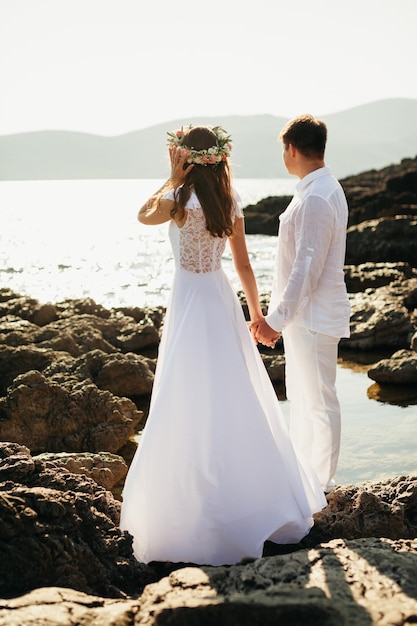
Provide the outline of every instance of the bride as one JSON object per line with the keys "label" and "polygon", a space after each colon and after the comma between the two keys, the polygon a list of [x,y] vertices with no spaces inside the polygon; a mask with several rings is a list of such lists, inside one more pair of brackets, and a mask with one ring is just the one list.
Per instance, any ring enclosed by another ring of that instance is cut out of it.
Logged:
{"label": "bride", "polygon": [[168,133],[171,177],[139,210],[138,218],[141,223],[153,225],[169,222],[169,235],[175,260],[175,272],[161,340],[148,418],[124,485],[120,527],[132,534],[135,557],[141,562],[164,561],[217,565],[238,563],[242,558],[262,556],[264,542],[297,543],[308,533],[313,523],[313,515],[327,504],[316,475],[294,451],[276,395],[244,317],[240,303],[220,263],[227,241],[247,302],[252,323],[262,317],[257,288],[245,241],[244,220],[240,199],[232,187],[228,158],[232,147],[230,136],[220,127],[196,126]]}

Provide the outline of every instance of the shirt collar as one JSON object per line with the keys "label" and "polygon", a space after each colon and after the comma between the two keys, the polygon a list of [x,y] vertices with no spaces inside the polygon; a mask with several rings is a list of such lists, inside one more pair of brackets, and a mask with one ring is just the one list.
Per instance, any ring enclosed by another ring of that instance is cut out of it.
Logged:
{"label": "shirt collar", "polygon": [[296,191],[299,192],[306,188],[309,184],[318,178],[325,175],[329,175],[330,171],[329,167],[323,167],[315,170],[311,172],[301,179],[296,185]]}

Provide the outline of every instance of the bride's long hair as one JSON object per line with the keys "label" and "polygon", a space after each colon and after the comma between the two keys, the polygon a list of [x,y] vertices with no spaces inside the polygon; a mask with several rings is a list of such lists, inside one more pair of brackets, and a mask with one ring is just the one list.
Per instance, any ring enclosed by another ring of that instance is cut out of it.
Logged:
{"label": "bride's long hair", "polygon": [[[214,236],[220,237],[232,235],[233,229],[233,211],[234,201],[231,183],[231,172],[227,159],[212,165],[194,164],[182,186],[175,193],[175,205],[171,212],[171,217],[178,217],[181,221],[184,217],[186,204],[193,189],[198,197],[205,217],[207,230]],[[194,150],[206,150],[216,145],[216,136],[211,129],[203,126],[192,127],[185,135],[183,145]]]}

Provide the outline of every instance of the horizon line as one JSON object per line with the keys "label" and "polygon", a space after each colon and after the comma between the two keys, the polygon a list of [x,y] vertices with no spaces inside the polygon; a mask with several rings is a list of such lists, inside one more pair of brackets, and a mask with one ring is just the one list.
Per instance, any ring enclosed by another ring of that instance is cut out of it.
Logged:
{"label": "horizon line", "polygon": [[[115,138],[173,123],[181,123],[180,118],[171,118],[171,119],[136,128],[128,131],[118,133],[106,134],[83,130],[74,130],[62,128],[42,128],[31,130],[26,130],[0,133],[0,137],[5,137],[19,135],[41,133],[66,133],[88,135],[106,138]],[[417,104],[417,98],[405,97],[394,97],[390,98],[385,98],[364,102],[364,103],[329,113],[322,113],[316,117],[329,117],[342,114],[353,110],[371,106],[376,104],[397,101],[415,101]],[[187,119],[204,118],[210,117],[216,119],[221,118],[223,119],[238,118],[270,117],[278,120],[281,119],[285,121],[296,116],[288,116],[269,113],[259,113],[247,114],[235,113],[237,114],[217,115],[204,114],[188,116]]]}

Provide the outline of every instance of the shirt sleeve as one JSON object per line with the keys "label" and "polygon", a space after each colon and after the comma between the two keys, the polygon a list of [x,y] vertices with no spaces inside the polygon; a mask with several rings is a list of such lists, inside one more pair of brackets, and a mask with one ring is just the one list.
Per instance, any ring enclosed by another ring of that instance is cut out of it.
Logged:
{"label": "shirt sleeve", "polygon": [[324,269],[325,263],[332,240],[334,227],[334,214],[328,202],[322,198],[312,195],[307,197],[293,216],[293,232],[294,240],[281,241],[280,245],[294,247],[293,262],[280,299],[268,312],[266,319],[269,326],[279,332],[288,324],[292,322],[305,308],[317,286]]}
{"label": "shirt sleeve", "polygon": [[174,201],[175,199],[174,194],[176,190],[174,189],[170,189],[170,190],[166,192],[163,196],[163,199],[166,199]]}
{"label": "shirt sleeve", "polygon": [[235,211],[235,216],[236,218],[240,218],[244,217],[243,207],[241,198],[239,194],[236,190],[233,190],[234,201]]}

